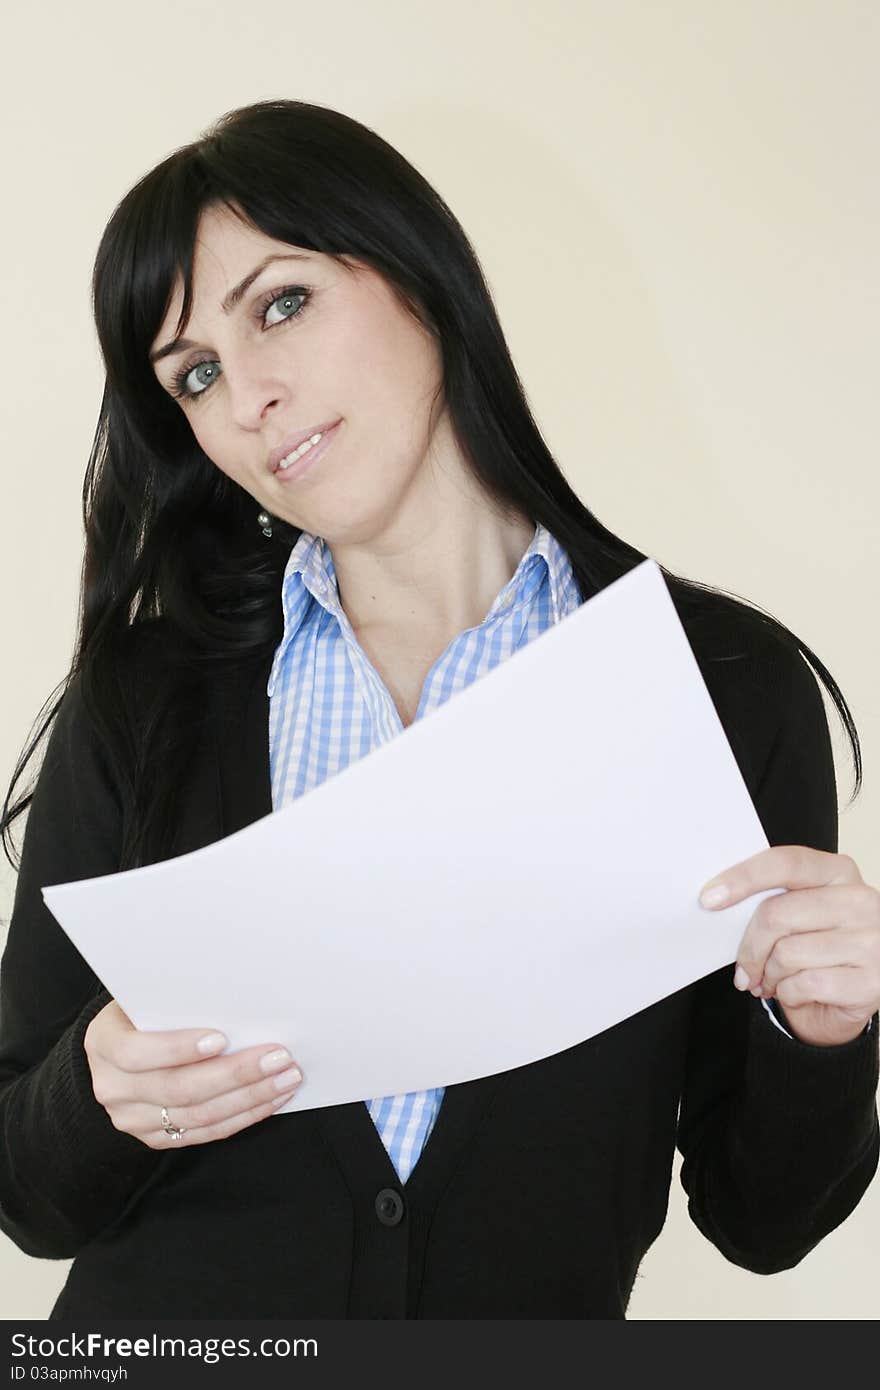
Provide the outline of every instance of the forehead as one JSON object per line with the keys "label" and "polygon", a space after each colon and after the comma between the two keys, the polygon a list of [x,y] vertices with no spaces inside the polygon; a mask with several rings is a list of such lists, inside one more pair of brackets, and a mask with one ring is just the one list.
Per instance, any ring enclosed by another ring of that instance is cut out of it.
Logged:
{"label": "forehead", "polygon": [[[198,225],[193,248],[192,282],[194,304],[202,292],[209,292],[220,302],[224,295],[269,256],[297,257],[304,266],[333,265],[332,259],[321,252],[270,237],[259,229],[244,223],[224,209],[222,213],[212,209],[204,213]],[[169,317],[175,321],[183,298],[183,276],[178,272],[172,291]]]}
{"label": "forehead", "polygon": [[205,276],[215,273],[220,275],[241,270],[245,261],[251,262],[272,253],[297,253],[316,261],[325,261],[330,259],[319,252],[282,240],[277,240],[224,207],[207,209],[202,215],[197,226],[193,252],[193,274]]}
{"label": "forehead", "polygon": [[[272,266],[265,264],[270,257],[278,272],[292,274],[313,271],[319,267],[325,272],[334,268],[337,263],[328,255],[293,243],[276,240],[250,224],[243,221],[225,208],[205,210],[198,224],[193,249],[192,283],[193,297],[191,314],[194,318],[202,308],[219,309],[228,314],[232,312],[257,276],[270,272]],[[151,345],[151,352],[172,338],[176,330],[183,301],[183,278],[179,270],[170,293],[168,309]]]}

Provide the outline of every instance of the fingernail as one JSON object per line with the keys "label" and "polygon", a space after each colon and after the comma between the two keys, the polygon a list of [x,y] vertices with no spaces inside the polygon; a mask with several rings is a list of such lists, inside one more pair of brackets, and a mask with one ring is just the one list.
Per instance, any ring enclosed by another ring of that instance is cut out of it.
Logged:
{"label": "fingernail", "polygon": [[298,1067],[292,1067],[277,1077],[276,1076],[274,1084],[280,1092],[298,1085],[302,1080],[302,1074]]}
{"label": "fingernail", "polygon": [[702,905],[706,907],[715,907],[726,901],[730,895],[730,891],[728,887],[722,884],[710,888],[704,889],[700,896],[699,900]]}
{"label": "fingernail", "polygon": [[226,1046],[227,1040],[223,1034],[215,1032],[204,1036],[197,1042],[197,1050],[203,1054],[207,1054],[221,1050]]}
{"label": "fingernail", "polygon": [[269,1073],[277,1070],[288,1063],[292,1060],[289,1052],[283,1049],[277,1049],[263,1056],[260,1060],[260,1069],[265,1073]]}
{"label": "fingernail", "polygon": [[749,987],[750,980],[748,974],[741,965],[737,965],[734,977],[734,983],[737,989],[743,990]]}

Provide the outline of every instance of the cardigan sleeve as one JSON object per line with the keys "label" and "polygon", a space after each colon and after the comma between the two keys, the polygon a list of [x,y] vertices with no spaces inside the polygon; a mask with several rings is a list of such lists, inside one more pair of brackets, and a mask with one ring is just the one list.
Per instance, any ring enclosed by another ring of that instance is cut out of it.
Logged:
{"label": "cardigan sleeve", "polygon": [[[680,1177],[693,1223],[730,1262],[757,1273],[770,1274],[794,1267],[856,1208],[877,1170],[880,1145],[876,1097],[880,1072],[877,1013],[860,1036],[840,1046],[813,1046],[774,1026],[761,999],[734,988],[732,966],[724,966],[695,985],[676,1143],[683,1158]],[[753,798],[769,844],[798,844],[838,853],[837,801],[832,747],[820,689],[809,665],[797,655],[777,653],[761,664],[768,697],[779,711],[778,730]]]}
{"label": "cardigan sleeve", "polygon": [[42,886],[100,875],[119,869],[124,796],[88,716],[77,677],[69,684],[52,726],[27,819],[12,914],[0,968],[0,1228],[24,1253],[43,1258],[70,1258],[115,1220],[168,1156],[117,1130],[94,1094],[83,1040],[90,1021],[112,999],[43,902]]}

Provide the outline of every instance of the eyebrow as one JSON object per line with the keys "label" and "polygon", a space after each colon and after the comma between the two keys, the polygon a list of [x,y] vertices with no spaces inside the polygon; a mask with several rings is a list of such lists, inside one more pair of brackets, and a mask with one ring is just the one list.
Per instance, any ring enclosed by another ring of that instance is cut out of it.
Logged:
{"label": "eyebrow", "polygon": [[[221,305],[222,312],[227,315],[239,304],[252,284],[267,267],[274,262],[290,260],[307,261],[312,257],[301,253],[273,253],[265,258],[227,294]],[[152,365],[169,356],[178,354],[196,346],[195,341],[185,338],[177,338],[150,353],[150,361]]]}

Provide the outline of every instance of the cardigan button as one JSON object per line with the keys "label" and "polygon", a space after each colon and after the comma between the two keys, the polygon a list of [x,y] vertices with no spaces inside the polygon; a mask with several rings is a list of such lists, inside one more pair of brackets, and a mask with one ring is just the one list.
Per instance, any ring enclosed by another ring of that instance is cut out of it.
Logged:
{"label": "cardigan button", "polygon": [[379,1220],[384,1226],[395,1226],[401,1221],[404,1211],[404,1205],[402,1197],[395,1189],[387,1188],[381,1190],[377,1195],[375,1201],[375,1210]]}

